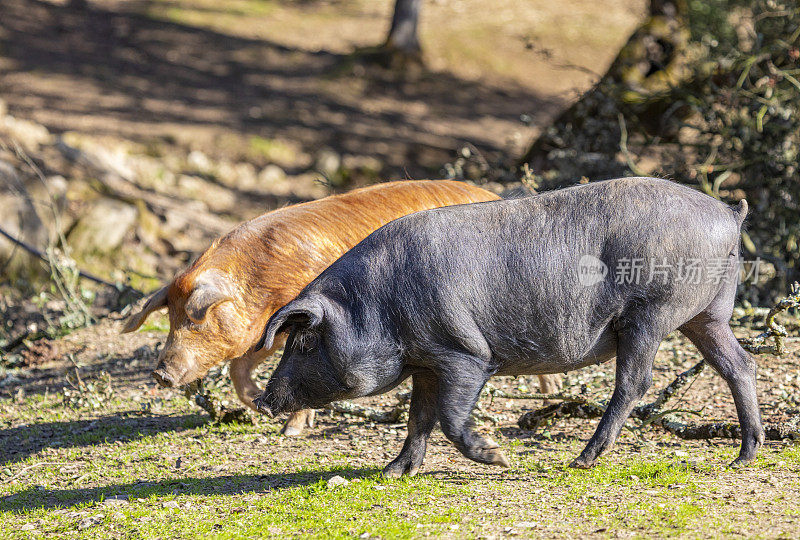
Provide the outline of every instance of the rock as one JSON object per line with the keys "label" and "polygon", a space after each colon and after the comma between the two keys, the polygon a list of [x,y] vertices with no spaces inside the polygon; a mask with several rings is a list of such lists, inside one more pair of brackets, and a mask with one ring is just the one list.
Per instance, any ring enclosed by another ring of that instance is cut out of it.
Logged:
{"label": "rock", "polygon": [[106,198],[96,200],[92,207],[77,222],[68,238],[69,245],[75,250],[82,253],[101,252],[110,252],[121,244],[126,234],[136,222],[138,213],[135,207],[122,202]]}
{"label": "rock", "polygon": [[124,495],[116,495],[111,497],[106,498],[102,503],[103,505],[110,506],[123,506],[129,504],[128,497]]}
{"label": "rock", "polygon": [[177,501],[173,500],[169,501],[167,501],[162,503],[162,507],[165,508],[178,509],[179,505]]}
{"label": "rock", "polygon": [[[34,202],[34,198],[26,185],[19,176],[16,170],[10,163],[0,160],[0,227],[12,236],[38,249],[43,250],[47,244],[49,239],[48,230],[42,220]],[[20,248],[5,238],[0,238],[0,260],[4,269],[9,275],[23,273],[32,275],[38,272],[40,267],[38,261],[26,253]],[[12,254],[16,254],[9,265],[4,264]]]}
{"label": "rock", "polygon": [[323,148],[318,153],[314,165],[314,169],[328,178],[334,177],[341,167],[341,158],[336,152],[328,148]]}
{"label": "rock", "polygon": [[383,168],[383,163],[378,159],[372,156],[360,155],[354,155],[346,154],[342,160],[342,167],[347,170],[357,172],[363,175],[374,178],[379,175]]}
{"label": "rock", "polygon": [[331,477],[327,482],[328,489],[332,489],[349,484],[350,482],[346,479],[338,475]]}
{"label": "rock", "polygon": [[190,152],[187,158],[187,164],[192,168],[200,172],[206,173],[211,171],[212,167],[211,160],[203,153],[199,151],[195,150]]}
{"label": "rock", "polygon": [[258,182],[261,187],[269,187],[277,183],[282,182],[286,179],[286,174],[282,168],[274,164],[270,164],[260,171],[258,175]]}
{"label": "rock", "polygon": [[21,531],[31,531],[36,529],[36,528],[35,524],[31,523],[27,523],[23,525],[20,528]]}
{"label": "rock", "polygon": [[104,520],[101,516],[91,516],[82,520],[78,525],[78,529],[81,530],[89,528],[98,524]]}
{"label": "rock", "polygon": [[18,119],[12,116],[5,115],[0,118],[0,133],[3,133],[13,140],[17,141],[26,151],[37,151],[40,145],[51,142],[51,134],[44,126],[30,121]]}

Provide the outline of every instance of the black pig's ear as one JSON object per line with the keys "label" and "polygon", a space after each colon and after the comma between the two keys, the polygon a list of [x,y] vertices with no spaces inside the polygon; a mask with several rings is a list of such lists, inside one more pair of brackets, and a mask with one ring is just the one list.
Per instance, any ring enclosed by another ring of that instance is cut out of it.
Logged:
{"label": "black pig's ear", "polygon": [[300,324],[308,328],[312,328],[318,326],[322,321],[324,317],[324,311],[322,305],[319,300],[314,298],[304,297],[291,302],[279,310],[271,317],[266,326],[262,336],[254,350],[266,349],[270,349],[274,341],[276,334],[287,329],[291,326]]}
{"label": "black pig's ear", "polygon": [[165,286],[153,294],[139,311],[129,316],[125,322],[123,327],[120,333],[129,333],[134,331],[140,327],[151,313],[162,308],[167,307],[168,303],[168,286]]}

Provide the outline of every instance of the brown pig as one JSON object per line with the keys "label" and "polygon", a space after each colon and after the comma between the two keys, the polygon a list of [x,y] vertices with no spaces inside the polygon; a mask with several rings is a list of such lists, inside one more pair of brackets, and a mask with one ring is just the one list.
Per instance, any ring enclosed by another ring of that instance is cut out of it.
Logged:
{"label": "brown pig", "polygon": [[[278,338],[269,350],[253,351],[269,318],[333,262],[376,229],[395,219],[417,211],[458,204],[497,200],[499,196],[460,181],[423,181],[388,182],[269,212],[240,225],[214,243],[186,270],[177,275],[172,282],[152,295],[140,310],[128,317],[122,333],[135,331],[153,311],[168,307],[170,330],[153,376],[162,386],[173,387],[188,384],[202,377],[213,367],[231,360],[230,375],[239,399],[251,409],[260,391],[251,377],[251,372],[285,342],[285,336]],[[283,430],[286,435],[298,435],[305,425],[313,426],[313,411],[301,411],[292,414]],[[545,393],[559,388],[560,377],[542,376],[539,381]]]}

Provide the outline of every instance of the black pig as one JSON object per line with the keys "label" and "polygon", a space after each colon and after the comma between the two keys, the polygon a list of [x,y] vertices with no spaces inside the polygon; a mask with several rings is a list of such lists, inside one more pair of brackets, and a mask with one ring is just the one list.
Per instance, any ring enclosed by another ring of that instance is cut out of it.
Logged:
{"label": "black pig", "polygon": [[588,468],[614,443],[632,409],[651,385],[652,364],[661,340],[676,328],[686,335],[731,387],[744,437],[736,465],[753,460],[764,436],[757,402],[754,361],[739,345],[728,324],[734,304],[741,226],[748,209],[745,200],[735,209],[697,191],[663,179],[627,178],[582,185],[521,199],[471,204],[418,212],[385,225],[342,256],[269,320],[260,346],[269,348],[277,332],[290,330],[284,354],[262,395],[254,401],[258,409],[269,414],[319,407],[332,401],[384,393],[411,375],[413,386],[407,438],[400,455],[383,470],[387,476],[416,473],[423,462],[428,437],[438,418],[444,433],[466,457],[482,463],[508,465],[507,459],[496,444],[475,434],[469,425],[470,413],[490,376],[565,372],[617,357],[615,390],[595,433],[572,467]]}

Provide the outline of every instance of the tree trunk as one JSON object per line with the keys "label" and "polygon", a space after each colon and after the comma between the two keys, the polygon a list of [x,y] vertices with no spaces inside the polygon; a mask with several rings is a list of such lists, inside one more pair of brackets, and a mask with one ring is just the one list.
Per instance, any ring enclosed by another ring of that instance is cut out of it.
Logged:
{"label": "tree trunk", "polygon": [[387,49],[399,51],[408,56],[421,56],[421,48],[418,36],[418,23],[422,0],[396,0],[395,7],[390,30],[385,45]]}
{"label": "tree trunk", "polygon": [[421,47],[418,35],[418,25],[420,12],[422,5],[422,0],[396,0],[390,30],[384,43],[375,47],[369,47],[358,50],[355,53],[359,60],[371,64],[376,64],[382,67],[399,73],[404,77],[418,73],[424,66]]}

